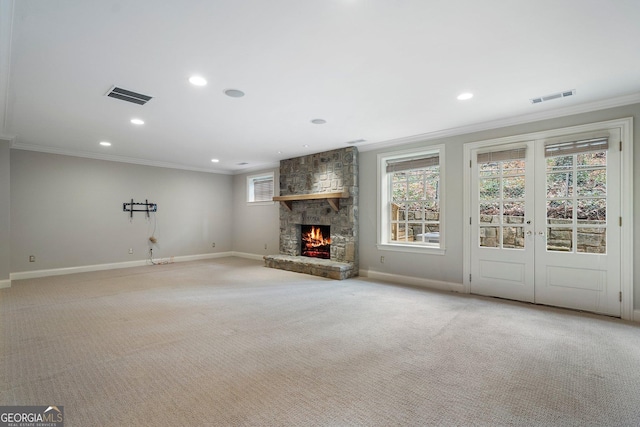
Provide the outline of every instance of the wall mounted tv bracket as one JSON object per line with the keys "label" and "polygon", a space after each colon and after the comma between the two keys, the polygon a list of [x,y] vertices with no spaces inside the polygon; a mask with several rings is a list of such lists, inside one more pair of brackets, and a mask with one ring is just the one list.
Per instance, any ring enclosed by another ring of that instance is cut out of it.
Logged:
{"label": "wall mounted tv bracket", "polygon": [[[157,212],[157,204],[153,203],[149,203],[146,199],[144,203],[140,202],[135,202],[132,198],[130,203],[123,203],[123,212],[130,212],[130,218],[133,218],[133,212],[146,212],[146,216],[149,217],[149,212]],[[134,206],[143,206],[143,209],[135,209]]]}

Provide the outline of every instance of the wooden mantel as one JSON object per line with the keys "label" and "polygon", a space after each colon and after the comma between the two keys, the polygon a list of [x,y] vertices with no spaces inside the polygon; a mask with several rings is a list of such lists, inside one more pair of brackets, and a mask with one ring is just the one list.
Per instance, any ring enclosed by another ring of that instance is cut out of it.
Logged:
{"label": "wooden mantel", "polygon": [[314,193],[298,195],[278,196],[274,196],[272,200],[278,201],[290,211],[292,210],[292,204],[294,201],[313,200],[317,200],[326,199],[333,210],[337,212],[339,209],[339,198],[346,198],[350,197],[349,192]]}

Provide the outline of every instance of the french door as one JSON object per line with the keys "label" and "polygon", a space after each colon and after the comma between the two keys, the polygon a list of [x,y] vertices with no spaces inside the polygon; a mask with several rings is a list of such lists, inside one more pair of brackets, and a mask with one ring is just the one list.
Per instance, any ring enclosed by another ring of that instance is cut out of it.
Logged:
{"label": "french door", "polygon": [[524,141],[507,145],[485,146],[471,151],[470,213],[470,289],[472,293],[577,309],[617,316],[621,315],[620,292],[621,288],[620,251],[620,154],[616,142],[620,140],[619,129],[564,136],[551,139]]}

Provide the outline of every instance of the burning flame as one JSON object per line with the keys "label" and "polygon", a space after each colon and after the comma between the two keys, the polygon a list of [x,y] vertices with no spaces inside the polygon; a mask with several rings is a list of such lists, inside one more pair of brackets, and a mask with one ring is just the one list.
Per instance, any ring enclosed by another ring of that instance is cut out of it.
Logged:
{"label": "burning flame", "polygon": [[330,237],[324,238],[321,229],[316,227],[312,226],[310,231],[302,235],[302,240],[307,248],[314,248],[331,244],[331,241]]}

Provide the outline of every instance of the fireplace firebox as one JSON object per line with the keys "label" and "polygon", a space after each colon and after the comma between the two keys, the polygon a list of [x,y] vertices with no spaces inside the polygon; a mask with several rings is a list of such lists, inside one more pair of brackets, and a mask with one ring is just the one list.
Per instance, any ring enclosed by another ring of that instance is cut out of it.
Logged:
{"label": "fireplace firebox", "polygon": [[330,259],[330,247],[331,243],[330,230],[330,226],[320,225],[301,225],[301,255],[304,256],[316,258]]}

